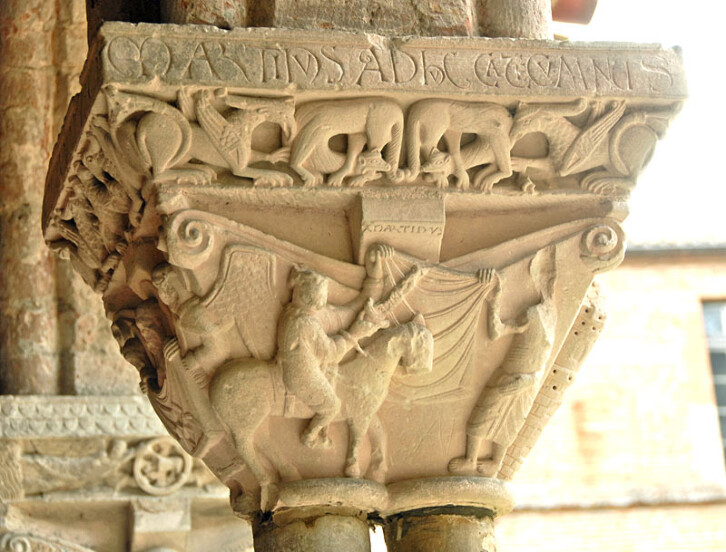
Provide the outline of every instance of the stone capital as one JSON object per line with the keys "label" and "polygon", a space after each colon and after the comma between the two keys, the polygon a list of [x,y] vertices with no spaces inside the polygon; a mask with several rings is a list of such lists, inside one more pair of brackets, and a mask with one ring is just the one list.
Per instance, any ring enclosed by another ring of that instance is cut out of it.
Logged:
{"label": "stone capital", "polygon": [[267,29],[234,29],[117,23],[103,25],[83,77],[85,91],[73,102],[51,164],[45,197],[44,232],[51,248],[68,257],[89,285],[101,294],[123,355],[139,369],[143,388],[159,418],[185,451],[201,459],[231,489],[234,511],[253,520],[268,548],[295,531],[300,519],[351,518],[324,531],[377,518],[426,533],[417,513],[434,512],[438,522],[457,525],[462,541],[490,532],[491,519],[513,507],[506,486],[562,399],[602,327],[604,316],[594,274],[616,267],[623,258],[628,195],[686,94],[679,52],[650,45],[582,44],[528,40],[389,37]]}

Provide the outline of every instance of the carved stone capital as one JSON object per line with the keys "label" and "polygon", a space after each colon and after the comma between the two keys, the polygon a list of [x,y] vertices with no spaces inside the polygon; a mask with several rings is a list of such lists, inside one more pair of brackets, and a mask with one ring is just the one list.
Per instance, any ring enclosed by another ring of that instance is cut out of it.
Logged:
{"label": "carved stone capital", "polygon": [[[488,519],[467,527],[487,533],[491,518],[512,508],[506,486],[571,383],[605,320],[592,276],[615,267],[624,257],[623,221],[628,194],[686,94],[679,52],[650,46],[471,39],[392,38],[264,29],[212,29],[113,23],[104,26],[84,76],[84,92],[74,101],[53,158],[46,193],[44,232],[51,247],[67,257],[102,297],[123,355],[140,370],[142,386],[159,418],[185,451],[201,459],[230,489],[237,514],[288,526],[296,512],[323,512],[410,523],[411,512],[450,505]],[[184,456],[157,443],[140,456]]]}

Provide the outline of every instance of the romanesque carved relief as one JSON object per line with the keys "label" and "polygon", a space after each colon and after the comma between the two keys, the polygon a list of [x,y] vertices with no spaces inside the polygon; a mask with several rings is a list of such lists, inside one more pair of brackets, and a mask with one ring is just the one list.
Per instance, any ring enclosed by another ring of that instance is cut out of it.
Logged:
{"label": "romanesque carved relief", "polygon": [[[457,188],[464,190],[469,188],[470,177],[467,171],[475,169],[473,183],[475,189],[491,191],[493,185],[512,174],[509,135],[512,125],[512,116],[505,107],[486,102],[476,103],[435,100],[426,100],[415,103],[409,110],[406,126],[406,137],[408,156],[408,169],[405,173],[405,178],[414,181],[422,171],[426,180],[434,182],[438,188],[448,187],[449,176],[453,176]],[[462,146],[462,137],[465,133],[474,134],[474,139]],[[442,152],[437,149],[442,138],[446,141],[447,153]]]}
{"label": "romanesque carved relief", "polygon": [[545,426],[563,402],[564,394],[573,383],[578,372],[601,332],[605,322],[606,316],[603,310],[603,302],[599,287],[594,281],[553,364],[539,389],[538,393],[523,425],[512,444],[508,448],[497,477],[506,480],[511,480],[513,476],[531,450]]}
{"label": "romanesque carved relief", "polygon": [[[556,319],[555,296],[555,248],[551,247],[538,253],[531,262],[530,273],[540,298],[539,302],[525,310],[523,321],[513,325],[501,322],[495,300],[490,311],[490,337],[495,340],[504,333],[513,333],[514,337],[504,360],[487,384],[473,409],[466,426],[467,442],[465,456],[451,461],[448,469],[453,473],[466,473],[477,472],[491,478],[498,472],[507,449],[514,441],[532,405],[540,385],[542,376],[554,346]],[[487,443],[491,451],[484,459],[478,456],[483,443]]]}
{"label": "romanesque carved relief", "polygon": [[[657,140],[662,137],[673,113],[661,110],[630,110],[626,116],[627,105],[625,101],[617,101],[606,104],[600,102],[590,103],[581,98],[574,102],[563,104],[520,104],[514,116],[511,138],[513,145],[529,135],[540,133],[545,136],[547,149],[544,156],[518,156],[512,159],[513,166],[518,172],[558,187],[563,178],[573,175],[579,175],[580,186],[586,190],[606,195],[627,196],[635,184],[635,179],[648,161]],[[585,117],[585,122],[578,125],[571,121],[575,118]]]}
{"label": "romanesque carved relief", "polygon": [[[193,93],[185,88],[179,89],[176,107],[148,96],[126,94],[110,86],[106,91],[112,135],[119,149],[128,153],[140,173],[149,175],[155,182],[186,180],[199,183],[209,183],[216,175],[214,167],[226,169],[236,176],[252,179],[257,184],[274,186],[292,184],[291,177],[277,170],[251,167],[254,163],[263,162],[274,163],[287,160],[289,149],[281,148],[271,153],[260,152],[253,148],[252,135],[256,128],[266,122],[278,125],[285,140],[289,140],[294,129],[294,115],[293,100],[289,98],[277,98],[273,99],[231,95],[224,89],[213,91],[205,89]],[[221,105],[219,111],[214,104]]]}
{"label": "romanesque carved relief", "polygon": [[61,539],[53,538],[49,538],[35,534],[16,532],[4,533],[0,539],[0,551],[5,552],[94,552],[90,549]]}
{"label": "romanesque carved relief", "polygon": [[[367,499],[365,511],[401,511],[436,505],[404,482],[414,478],[425,489],[511,477],[561,398],[592,341],[572,332],[582,321],[596,335],[600,322],[579,309],[596,273],[616,267],[624,255],[623,201],[685,94],[677,53],[643,46],[605,54],[604,50],[549,43],[514,48],[508,41],[455,42],[317,36],[313,45],[281,29],[225,33],[158,29],[151,43],[140,29],[110,24],[98,63],[103,71],[66,125],[68,135],[54,157],[44,218],[46,239],[67,255],[87,281],[101,292],[123,356],[139,370],[142,388],[165,427],[179,444],[130,442],[123,474],[144,492],[166,492],[195,478],[182,450],[202,459],[232,491],[232,502],[242,515],[298,503],[329,504],[326,484]],[[104,457],[85,459],[103,466],[115,449],[106,447]],[[0,420],[1,431],[13,431],[11,416]],[[467,493],[466,505],[484,507]]]}
{"label": "romanesque carved relief", "polygon": [[[507,335],[515,336],[493,380],[484,391],[470,423],[470,450],[478,449],[479,428],[488,425],[499,428],[488,438],[499,447],[487,473],[493,475],[520,427],[508,417],[515,409],[526,414],[537,392],[554,343],[557,299],[554,294],[557,249],[581,259],[586,274],[619,260],[622,247],[617,230],[593,220],[565,225],[545,238],[532,238],[533,250],[501,273],[487,266],[485,251],[437,265],[398,252],[389,246],[373,245],[365,257],[365,266],[350,265],[324,257],[229,220],[198,211],[182,210],[168,217],[162,243],[170,261],[155,268],[151,277],[175,335],[164,347],[163,378],[149,392],[155,407],[185,449],[201,457],[231,442],[238,458],[263,488],[274,481],[300,478],[293,461],[284,457],[261,428],[273,416],[307,420],[299,433],[300,443],[326,454],[332,445],[330,425],[347,420],[349,435],[348,449],[338,473],[356,478],[364,474],[358,451],[366,436],[371,448],[365,476],[384,482],[388,468],[387,431],[378,414],[383,404],[438,404],[468,392],[474,354]],[[525,265],[535,291],[532,304],[502,320],[502,288]],[[452,471],[477,471],[477,450],[471,458],[452,462]],[[329,287],[334,286],[334,303],[329,299]],[[562,243],[543,248],[535,243]],[[597,237],[604,233],[613,244]]]}
{"label": "romanesque carved relief", "polygon": [[23,454],[17,461],[22,475],[22,488],[25,496],[72,491],[106,490],[116,493],[132,491],[138,489],[149,495],[160,496],[171,495],[185,486],[201,487],[213,482],[214,478],[200,461],[192,458],[182,450],[179,444],[169,437],[157,437],[150,440],[130,444],[127,439],[114,439],[102,444],[98,452],[84,456],[32,453]]}
{"label": "romanesque carved relief", "polygon": [[[325,174],[327,186],[340,187],[347,177],[351,177],[349,184],[354,187],[361,186],[385,174],[392,179],[398,170],[403,138],[404,119],[402,109],[397,102],[381,98],[362,98],[353,100],[341,100],[309,103],[298,108],[296,115],[298,134],[293,143],[290,160],[290,165],[301,177],[306,187],[323,185]],[[328,143],[336,135],[347,138],[342,152],[333,151]]]}

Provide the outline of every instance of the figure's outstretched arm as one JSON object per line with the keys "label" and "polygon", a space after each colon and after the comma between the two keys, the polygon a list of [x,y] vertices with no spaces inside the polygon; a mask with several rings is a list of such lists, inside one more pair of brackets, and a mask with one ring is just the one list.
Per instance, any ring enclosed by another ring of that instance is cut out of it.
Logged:
{"label": "figure's outstretched arm", "polygon": [[513,323],[501,321],[501,300],[502,290],[501,281],[498,275],[494,269],[487,269],[480,272],[480,278],[485,283],[492,286],[493,290],[491,299],[488,301],[489,305],[489,318],[488,322],[489,338],[493,341],[507,335],[524,332],[529,324],[529,319],[525,317],[519,319]]}

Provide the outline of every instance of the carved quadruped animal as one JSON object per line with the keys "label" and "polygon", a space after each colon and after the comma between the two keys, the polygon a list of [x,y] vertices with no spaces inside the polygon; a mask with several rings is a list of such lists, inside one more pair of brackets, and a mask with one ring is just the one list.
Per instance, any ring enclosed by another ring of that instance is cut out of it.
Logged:
{"label": "carved quadruped animal", "polygon": [[[112,87],[106,87],[109,106],[109,120],[112,138],[118,149],[131,155],[139,172],[148,174],[156,182],[175,180],[208,183],[216,176],[210,166],[229,170],[236,176],[252,179],[255,184],[275,186],[292,185],[292,177],[278,170],[250,166],[259,162],[277,163],[288,159],[289,149],[283,147],[271,153],[258,152],[252,148],[252,136],[255,129],[265,121],[281,126],[283,141],[289,141],[294,133],[294,101],[290,98],[265,98],[231,95],[224,89],[214,91],[203,89],[193,95],[186,87],[179,90],[176,107],[151,97],[124,93]],[[214,106],[221,102],[224,106],[224,114]],[[189,164],[192,160],[204,163]]]}
{"label": "carved quadruped animal", "polygon": [[[365,348],[367,356],[359,355],[340,366],[336,389],[342,405],[338,420],[347,422],[350,437],[344,470],[345,475],[358,478],[361,474],[358,455],[361,440],[367,433],[371,440],[371,465],[369,469],[372,479],[383,480],[386,468],[386,436],[377,414],[387,395],[389,383],[399,365],[408,373],[413,374],[431,371],[433,363],[433,335],[423,324],[423,319],[418,317],[413,321],[377,332]],[[277,475],[266,470],[258,457],[254,442],[257,429],[270,414],[281,415],[285,412],[285,391],[277,364],[251,359],[233,360],[223,366],[211,382],[209,393],[211,404],[230,429],[240,456],[262,486],[275,481]],[[310,418],[310,412],[306,407],[304,411],[288,413],[289,417]]]}
{"label": "carved quadruped animal", "polygon": [[[415,181],[422,170],[429,175],[438,187],[447,187],[450,174],[455,177],[457,187],[464,190],[469,188],[470,179],[467,170],[484,165],[474,176],[474,186],[485,191],[491,191],[493,185],[512,174],[509,136],[512,123],[512,116],[505,107],[491,103],[480,103],[445,100],[424,100],[416,103],[409,109],[406,131],[408,169],[399,174],[399,180]],[[462,147],[461,140],[464,133],[475,134],[474,140]],[[436,148],[443,137],[449,149],[445,155]]]}
{"label": "carved quadruped animal", "polygon": [[[329,186],[341,186],[345,178],[352,176],[350,186],[361,186],[385,173],[393,179],[398,169],[403,136],[404,115],[401,107],[394,101],[382,98],[358,98],[342,100],[314,102],[303,105],[297,109],[296,120],[299,132],[292,145],[289,165],[301,176],[305,187],[319,186],[323,184],[325,175]],[[343,134],[347,139],[345,153],[340,153],[331,149],[329,143],[332,138]]]}

